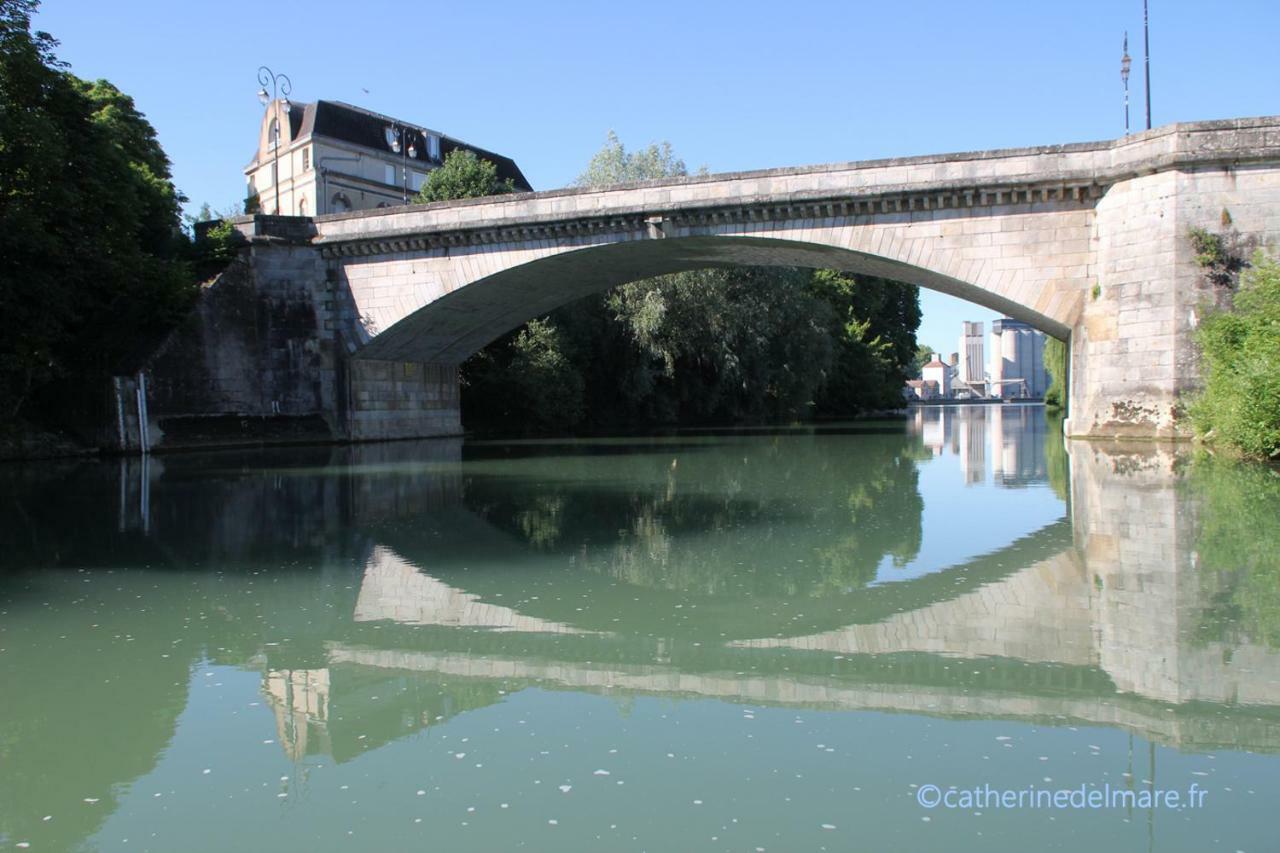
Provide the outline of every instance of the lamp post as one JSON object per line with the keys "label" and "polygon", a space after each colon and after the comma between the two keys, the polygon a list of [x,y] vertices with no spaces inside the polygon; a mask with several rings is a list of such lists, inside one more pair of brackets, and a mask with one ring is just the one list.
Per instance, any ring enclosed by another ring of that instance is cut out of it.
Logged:
{"label": "lamp post", "polygon": [[1151,95],[1149,49],[1148,2],[1144,0],[1144,56],[1145,78],[1146,112],[1146,128],[1151,130]]}
{"label": "lamp post", "polygon": [[1124,105],[1125,127],[1125,135],[1128,136],[1130,132],[1129,97],[1129,89],[1128,85],[1131,63],[1131,58],[1128,53],[1127,48],[1127,30],[1124,36],[1124,44],[1121,65],[1121,75],[1124,87]]}
{"label": "lamp post", "polygon": [[409,136],[409,128],[394,122],[385,129],[387,143],[391,151],[402,154],[402,200],[405,205],[409,203],[408,184],[407,159],[411,157],[416,159],[418,155],[416,146]]}
{"label": "lamp post", "polygon": [[[291,82],[285,74],[277,75],[264,65],[258,69],[258,80],[260,87],[258,94],[259,101],[264,107],[274,103],[278,95],[282,92],[285,97],[283,102],[286,116],[289,107],[288,96],[291,92]],[[280,142],[280,133],[279,108],[274,119],[274,139],[270,140],[274,152],[273,165],[273,183],[275,190],[275,214],[280,216],[280,203],[278,161]],[[266,87],[269,82],[273,90],[268,94]]]}

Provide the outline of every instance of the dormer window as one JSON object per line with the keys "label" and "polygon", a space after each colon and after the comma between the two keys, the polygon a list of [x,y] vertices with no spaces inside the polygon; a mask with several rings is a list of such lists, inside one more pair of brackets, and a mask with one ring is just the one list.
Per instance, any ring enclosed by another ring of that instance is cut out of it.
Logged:
{"label": "dormer window", "polygon": [[435,161],[440,161],[440,136],[433,134],[427,134],[427,155],[430,160]]}
{"label": "dormer window", "polygon": [[274,149],[279,145],[280,139],[280,127],[278,119],[273,118],[269,126],[268,138],[269,150]]}

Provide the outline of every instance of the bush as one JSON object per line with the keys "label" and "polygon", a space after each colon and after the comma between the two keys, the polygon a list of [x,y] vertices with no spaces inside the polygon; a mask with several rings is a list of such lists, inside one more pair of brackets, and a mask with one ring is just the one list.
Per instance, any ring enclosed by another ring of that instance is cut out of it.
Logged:
{"label": "bush", "polygon": [[1204,320],[1196,336],[1203,356],[1205,388],[1190,410],[1195,428],[1204,439],[1247,457],[1262,459],[1280,457],[1280,263],[1259,254],[1252,268],[1243,273],[1232,311],[1215,311]]}

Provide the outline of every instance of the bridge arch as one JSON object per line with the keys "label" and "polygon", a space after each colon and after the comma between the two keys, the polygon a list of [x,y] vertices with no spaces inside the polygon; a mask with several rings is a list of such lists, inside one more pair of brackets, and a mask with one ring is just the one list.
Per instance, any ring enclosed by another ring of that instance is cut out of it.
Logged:
{"label": "bridge arch", "polygon": [[[937,232],[906,223],[905,234],[881,238],[877,254],[838,243],[872,243],[874,235],[849,235],[832,228],[802,240],[782,229],[784,235],[703,233],[534,249],[506,267],[493,272],[484,252],[448,255],[450,263],[474,267],[477,277],[431,299],[431,287],[408,285],[419,300],[431,300],[400,317],[407,301],[401,292],[388,307],[377,286],[361,287],[361,269],[346,267],[352,295],[360,316],[372,319],[361,335],[364,341],[356,357],[456,365],[493,340],[528,321],[585,296],[629,282],[672,273],[729,266],[763,266],[827,268],[914,284],[955,296],[1024,321],[1058,338],[1068,338],[1082,283],[1066,279],[1049,287],[1050,298],[1029,300],[1020,292],[1021,276],[967,260],[963,247],[948,246],[920,232]],[[400,261],[423,279],[432,279],[430,256]],[[922,251],[923,240],[932,244]]]}

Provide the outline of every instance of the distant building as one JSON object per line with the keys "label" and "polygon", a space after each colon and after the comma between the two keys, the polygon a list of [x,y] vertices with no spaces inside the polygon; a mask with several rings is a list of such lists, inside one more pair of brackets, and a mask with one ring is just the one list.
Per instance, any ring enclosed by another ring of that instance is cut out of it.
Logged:
{"label": "distant building", "polygon": [[340,102],[319,100],[311,104],[277,100],[268,105],[262,120],[256,152],[244,171],[247,181],[247,198],[263,212],[305,216],[402,204],[406,193],[411,197],[419,191],[429,172],[442,164],[444,157],[454,150],[468,150],[496,165],[499,179],[510,179],[520,192],[532,189],[513,159],[463,143],[438,132]]}
{"label": "distant building", "polygon": [[987,393],[986,380],[986,367],[984,353],[983,322],[964,322],[962,333],[959,340],[960,361],[956,385],[960,388],[967,389],[972,396],[986,397]]}
{"label": "distant building", "polygon": [[989,375],[991,395],[1008,399],[1023,397],[1042,398],[1049,384],[1043,365],[1044,334],[1024,322],[1005,318],[992,323]]}
{"label": "distant building", "polygon": [[923,366],[921,379],[925,382],[934,382],[938,391],[938,396],[945,399],[951,397],[951,389],[952,367],[941,360],[939,354],[934,353],[932,359]]}

